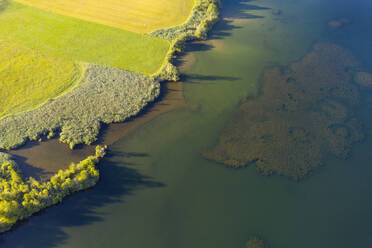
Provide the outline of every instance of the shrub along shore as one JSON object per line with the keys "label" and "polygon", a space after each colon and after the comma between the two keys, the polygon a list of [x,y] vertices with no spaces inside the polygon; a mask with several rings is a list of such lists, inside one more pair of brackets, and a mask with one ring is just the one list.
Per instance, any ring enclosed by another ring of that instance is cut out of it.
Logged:
{"label": "shrub along shore", "polygon": [[[84,78],[80,84],[68,92],[54,99],[50,99],[47,103],[37,109],[0,119],[0,148],[9,150],[19,147],[29,140],[38,140],[45,135],[49,138],[59,134],[61,142],[68,143],[71,149],[77,144],[91,144],[96,140],[99,133],[101,123],[108,123],[121,122],[135,115],[160,94],[160,81],[175,81],[179,79],[177,69],[172,63],[175,56],[183,51],[187,41],[205,39],[208,31],[218,19],[219,0],[196,0],[190,16],[184,24],[172,28],[155,31],[150,35],[170,41],[171,45],[163,64],[157,73],[148,76],[133,72],[96,65],[87,65]],[[14,161],[7,154],[0,152],[0,233],[7,231],[18,221],[28,217],[44,208],[58,203],[65,197],[77,191],[86,189],[95,185],[99,178],[99,172],[95,166],[105,154],[105,148],[97,146],[95,155],[91,156],[77,164],[73,164],[67,169],[59,172],[47,181],[40,182],[32,178],[23,178],[21,173]],[[0,11],[2,1],[0,0]]]}
{"label": "shrub along shore", "polygon": [[155,31],[150,34],[155,37],[162,38],[170,41],[171,45],[163,64],[157,73],[153,74],[153,78],[162,81],[162,80],[175,81],[179,80],[179,73],[176,67],[172,63],[176,56],[184,51],[186,42],[196,40],[206,40],[208,32],[218,20],[219,16],[219,9],[221,5],[220,0],[196,0],[193,8],[189,17],[185,23],[179,26],[166,29],[162,29]]}
{"label": "shrub along shore", "polygon": [[[160,81],[175,81],[179,78],[177,69],[172,63],[176,55],[182,52],[187,41],[206,38],[206,33],[218,19],[219,0],[197,0],[190,17],[185,24],[178,27],[162,30],[151,35],[162,35],[171,39],[171,47],[160,70],[152,76],[148,76],[124,70],[95,65],[87,65],[84,79],[77,87],[55,99],[51,99],[41,107],[36,109],[0,119],[0,148],[7,150],[17,148],[29,140],[39,140],[42,136],[52,137],[60,133],[60,140],[72,148],[78,144],[90,144],[97,140],[101,123],[121,122],[137,114],[150,102],[154,101],[160,93]],[[173,31],[178,36],[170,36]]]}
{"label": "shrub along shore", "polygon": [[96,166],[100,159],[104,157],[106,148],[97,146],[95,155],[89,157],[76,164],[71,164],[67,170],[61,170],[48,181],[44,182],[40,182],[31,177],[25,181],[22,176],[15,163],[8,157],[0,154],[0,158],[3,162],[0,168],[0,233],[8,230],[18,221],[24,219],[41,210],[49,206],[57,204],[65,197],[75,192],[89,188],[95,185],[99,178],[99,172]]}

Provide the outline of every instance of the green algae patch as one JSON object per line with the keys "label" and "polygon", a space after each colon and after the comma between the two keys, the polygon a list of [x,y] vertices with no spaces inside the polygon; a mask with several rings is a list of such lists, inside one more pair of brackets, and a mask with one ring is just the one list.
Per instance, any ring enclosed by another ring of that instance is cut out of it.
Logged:
{"label": "green algae patch", "polygon": [[340,158],[346,158],[353,143],[360,141],[363,137],[358,120],[354,116],[351,110],[358,102],[359,98],[358,88],[352,83],[353,75],[352,70],[359,65],[350,53],[341,47],[331,44],[317,44],[312,51],[300,61],[293,64],[288,72],[282,72],[278,67],[266,69],[263,74],[262,93],[258,98],[245,100],[234,114],[231,121],[222,133],[216,146],[202,153],[205,157],[232,167],[243,167],[255,162],[259,171],[264,175],[277,174],[289,177],[295,180],[299,180],[309,173],[312,169],[321,165],[326,154],[332,154]]}
{"label": "green algae patch", "polygon": [[30,49],[11,43],[0,41],[0,119],[5,116],[29,110],[37,107],[49,99],[56,97],[75,85],[81,74],[80,66],[70,61],[64,59],[52,57]]}

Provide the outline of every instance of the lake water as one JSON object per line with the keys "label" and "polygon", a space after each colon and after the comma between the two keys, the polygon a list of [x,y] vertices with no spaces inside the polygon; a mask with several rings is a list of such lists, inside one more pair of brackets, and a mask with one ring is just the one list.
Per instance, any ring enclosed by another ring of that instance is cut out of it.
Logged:
{"label": "lake water", "polygon": [[[361,105],[354,111],[363,124],[366,140],[353,146],[350,158],[342,160],[329,156],[322,166],[301,182],[295,182],[284,177],[275,176],[265,177],[260,175],[253,166],[241,169],[232,169],[203,158],[200,153],[215,144],[220,134],[243,98],[258,95],[262,73],[265,67],[278,66],[285,67],[300,59],[311,51],[313,45],[319,42],[330,42],[351,50],[365,71],[372,72],[372,0],[277,0],[247,1],[223,0],[223,19],[215,28],[209,41],[190,45],[188,58],[194,62],[184,70],[184,96],[187,104],[192,107],[182,108],[160,115],[113,144],[107,157],[100,163],[101,181],[93,189],[78,193],[57,206],[49,208],[21,224],[13,231],[0,236],[0,247],[74,247],[185,248],[193,247],[210,248],[243,247],[250,235],[260,235],[274,248],[315,248],[372,247],[372,90],[362,90]],[[350,23],[338,28],[329,27],[328,22],[342,18],[350,19]],[[281,15],[274,15],[271,9],[281,9]]]}

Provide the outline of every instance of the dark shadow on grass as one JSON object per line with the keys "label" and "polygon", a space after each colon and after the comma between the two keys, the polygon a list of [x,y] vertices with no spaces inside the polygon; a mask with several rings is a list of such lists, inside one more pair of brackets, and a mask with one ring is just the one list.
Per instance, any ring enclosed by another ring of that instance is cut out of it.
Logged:
{"label": "dark shadow on grass", "polygon": [[[105,214],[96,209],[109,204],[117,203],[125,201],[125,196],[133,195],[138,190],[142,190],[147,188],[164,187],[164,184],[155,181],[150,177],[143,175],[133,168],[134,164],[125,162],[125,158],[122,162],[112,161],[113,155],[117,159],[118,154],[109,152],[104,160],[99,165],[101,178],[97,185],[92,189],[87,190],[83,192],[79,192],[74,195],[67,198],[59,205],[48,208],[36,215],[17,225],[15,229],[0,236],[0,247],[5,248],[27,247],[32,248],[48,248],[58,246],[65,243],[70,236],[62,229],[72,227],[81,227],[104,221]],[[131,153],[124,153],[126,158],[134,156],[144,157],[149,155],[141,153],[129,152]]]}
{"label": "dark shadow on grass", "polygon": [[5,10],[8,6],[9,5],[9,1],[7,0],[2,0],[4,1],[0,1],[0,13]]}

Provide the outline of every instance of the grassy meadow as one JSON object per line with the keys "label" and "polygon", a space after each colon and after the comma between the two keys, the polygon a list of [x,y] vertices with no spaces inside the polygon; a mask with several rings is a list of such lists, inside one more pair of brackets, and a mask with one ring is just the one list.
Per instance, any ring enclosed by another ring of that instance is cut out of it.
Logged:
{"label": "grassy meadow", "polygon": [[[53,137],[58,132],[61,141],[73,147],[77,144],[90,144],[96,140],[99,133],[101,123],[121,122],[135,115],[160,94],[159,80],[176,80],[178,73],[171,59],[182,50],[186,41],[203,38],[218,18],[219,0],[196,0],[186,22],[179,26],[158,30],[150,35],[132,32],[113,27],[58,14],[12,1],[7,1],[0,13],[0,39],[3,51],[0,61],[0,83],[3,101],[0,106],[0,149],[12,149],[20,146],[28,140],[38,140],[43,136]],[[79,73],[84,73],[78,86],[66,92],[76,81]],[[78,71],[78,64],[85,64],[83,72]],[[16,115],[8,114],[23,112]]]}
{"label": "grassy meadow", "polygon": [[34,49],[46,54],[71,60],[79,61],[111,67],[123,69],[148,75],[156,72],[162,64],[170,46],[169,42],[165,40],[112,27],[86,21],[71,17],[65,16],[34,8],[10,1],[8,5],[4,10],[0,12],[0,21],[1,25],[0,34],[0,39]]}
{"label": "grassy meadow", "polygon": [[104,0],[92,0],[88,1],[84,0],[56,0],[52,1],[48,0],[15,0],[18,2],[33,7],[42,9],[56,13],[106,25],[134,32],[143,33],[147,33],[162,28],[166,28],[182,24],[188,17],[193,6],[193,0]]}
{"label": "grassy meadow", "polygon": [[[202,38],[217,18],[217,0],[200,0],[194,5],[194,0],[87,0],[64,0],[45,1],[41,0],[0,0],[0,107],[0,149],[11,150],[33,140],[42,141],[44,137],[51,138],[58,134],[60,141],[69,144],[71,149],[78,144],[90,144],[97,140],[102,123],[122,122],[136,115],[149,103],[160,95],[160,80],[176,80],[178,73],[171,60],[177,53],[181,52],[186,41]],[[98,181],[99,173],[95,165],[104,154],[104,148],[98,146],[95,156],[91,156],[76,165],[72,165],[66,170],[61,170],[48,181],[39,182],[31,178],[24,181],[18,167],[4,153],[0,152],[0,192],[5,193],[0,196],[0,233],[9,230],[17,221],[28,217],[44,208],[58,203],[66,196],[74,192],[91,187]],[[169,28],[181,24],[176,36],[171,37]],[[162,28],[158,35],[144,34]]]}
{"label": "grassy meadow", "polygon": [[45,55],[37,51],[0,40],[0,93],[0,118],[10,114],[15,114],[19,112],[34,108],[43,103],[50,98],[56,97],[67,89],[73,86],[80,76],[81,71],[79,66],[70,61]]}

